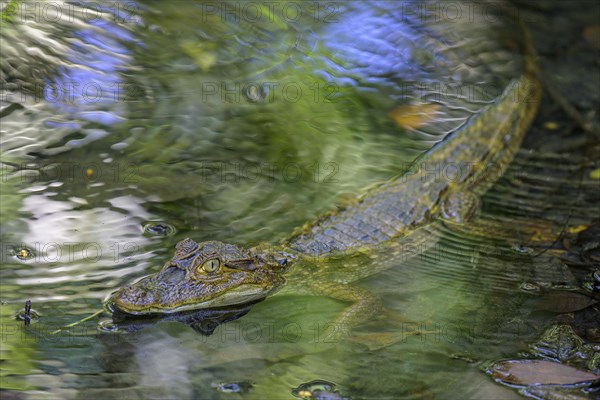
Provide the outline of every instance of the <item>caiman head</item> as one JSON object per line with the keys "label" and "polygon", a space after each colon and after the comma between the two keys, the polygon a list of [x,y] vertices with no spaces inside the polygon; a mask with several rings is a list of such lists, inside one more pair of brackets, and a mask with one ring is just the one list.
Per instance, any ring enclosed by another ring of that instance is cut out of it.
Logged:
{"label": "caiman head", "polygon": [[169,313],[247,303],[261,299],[277,291],[285,282],[283,275],[293,256],[282,252],[266,251],[255,249],[246,250],[235,245],[214,241],[198,243],[188,238],[178,243],[173,258],[167,262],[161,270],[115,292],[108,300],[109,308],[128,314],[139,315],[155,313]]}

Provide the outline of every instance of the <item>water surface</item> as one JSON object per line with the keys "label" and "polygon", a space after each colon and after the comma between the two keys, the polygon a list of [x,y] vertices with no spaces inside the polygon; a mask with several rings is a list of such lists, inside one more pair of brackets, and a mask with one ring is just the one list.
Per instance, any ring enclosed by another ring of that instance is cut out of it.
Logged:
{"label": "water surface", "polygon": [[[184,324],[168,320],[131,333],[111,333],[98,330],[97,323],[110,318],[107,313],[54,335],[54,330],[100,310],[103,298],[130,280],[158,271],[180,239],[221,240],[245,245],[282,240],[296,228],[369,185],[402,173],[413,159],[444,137],[440,134],[402,130],[387,113],[406,100],[401,76],[411,73],[402,61],[420,56],[415,48],[390,47],[396,35],[418,38],[414,31],[396,31],[387,23],[403,10],[393,3],[288,3],[270,12],[266,4],[173,2],[114,3],[102,9],[76,6],[55,9],[46,4],[13,2],[2,27],[2,266],[1,270],[2,386],[17,398],[200,398],[204,399],[293,398],[292,389],[319,378],[335,383],[341,395],[359,399],[438,398],[518,398],[516,392],[495,383],[480,370],[484,362],[516,355],[550,325],[557,313],[539,311],[537,293],[525,288],[578,289],[578,281],[553,252],[531,247],[514,225],[541,224],[575,227],[599,218],[597,162],[582,146],[561,147],[562,133],[542,128],[549,117],[543,112],[509,170],[484,197],[480,222],[460,232],[444,231],[440,243],[416,258],[398,260],[397,267],[359,283],[380,296],[387,307],[404,321],[380,317],[359,328],[358,333],[395,333],[401,340],[375,351],[353,341],[323,342],[321,332],[345,305],[330,299],[300,296],[276,296],[254,306],[246,316],[217,327],[211,336],[203,336]],[[41,317],[26,328],[13,317],[29,299]],[[39,19],[28,23],[20,6],[31,6]],[[418,77],[420,83],[434,79],[425,68]],[[389,38],[389,43],[372,41],[372,33]],[[238,383],[232,393],[222,383]],[[541,29],[533,18],[530,30]]]}

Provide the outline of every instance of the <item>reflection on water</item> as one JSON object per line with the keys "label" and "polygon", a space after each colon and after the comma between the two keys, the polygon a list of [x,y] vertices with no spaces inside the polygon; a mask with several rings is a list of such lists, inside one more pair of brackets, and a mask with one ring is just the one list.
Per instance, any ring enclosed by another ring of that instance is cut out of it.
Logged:
{"label": "reflection on water", "polygon": [[[2,11],[2,104],[1,241],[2,388],[18,390],[30,398],[122,397],[139,398],[286,398],[321,391],[331,398],[517,398],[516,393],[491,381],[480,369],[482,362],[514,356],[539,337],[556,314],[539,302],[550,290],[579,290],[578,275],[557,259],[558,250],[548,250],[563,227],[570,234],[599,216],[598,166],[579,149],[538,151],[539,142],[562,141],[558,134],[534,129],[508,171],[486,195],[480,221],[460,231],[442,231],[442,240],[430,250],[360,283],[380,296],[395,317],[377,317],[357,330],[358,336],[376,332],[394,338],[385,349],[370,349],[363,340],[323,343],[322,333],[344,305],[327,298],[278,295],[254,306],[247,315],[222,325],[189,329],[190,321],[165,320],[158,324],[127,325],[122,334],[97,331],[97,318],[52,335],[53,331],[99,310],[104,297],[130,280],[158,270],[181,238],[224,240],[246,245],[285,238],[291,231],[366,186],[402,172],[419,153],[441,140],[488,100],[483,93],[475,93],[480,102],[467,107],[456,98],[431,111],[444,115],[417,129],[401,129],[387,113],[418,95],[405,89],[420,83],[423,100],[439,94],[438,76],[464,55],[439,41],[460,45],[461,31],[474,26],[441,24],[419,29],[421,20],[409,12],[407,25],[396,24],[400,10],[396,3],[286,3],[288,15],[257,2],[254,9],[235,2],[220,6],[197,2],[117,3],[101,8],[63,2],[59,18],[49,3],[13,2]],[[509,52],[488,56],[484,39],[471,68],[451,71],[460,80],[475,76],[502,86],[513,72]],[[28,299],[40,317],[25,330],[14,317]],[[248,17],[252,11],[269,17],[259,23]],[[293,18],[294,6],[304,12]]]}

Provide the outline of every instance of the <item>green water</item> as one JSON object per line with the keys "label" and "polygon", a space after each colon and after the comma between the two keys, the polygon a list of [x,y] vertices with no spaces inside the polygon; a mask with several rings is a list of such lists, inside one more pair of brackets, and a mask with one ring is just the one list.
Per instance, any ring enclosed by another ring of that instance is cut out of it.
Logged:
{"label": "green water", "polygon": [[[378,351],[351,341],[323,342],[321,332],[345,305],[328,298],[278,295],[254,306],[243,318],[218,326],[211,336],[202,336],[180,322],[162,322],[130,334],[98,331],[97,324],[110,318],[107,313],[55,335],[50,332],[99,310],[105,297],[129,281],[160,269],[180,239],[219,240],[245,245],[277,241],[365,187],[401,173],[414,158],[444,137],[404,131],[386,115],[406,99],[396,72],[406,52],[369,42],[372,29],[385,30],[387,13],[400,12],[395,3],[283,3],[271,11],[268,3],[173,2],[109,3],[97,19],[65,5],[58,11],[43,3],[13,2],[2,11],[2,137],[0,314],[1,318],[1,387],[16,398],[129,398],[290,399],[294,388],[319,378],[335,383],[341,395],[357,399],[442,398],[519,398],[517,392],[493,382],[481,369],[486,361],[516,356],[550,324],[555,314],[537,311],[536,296],[521,289],[524,281],[546,287],[577,288],[577,282],[551,254],[529,252],[518,236],[500,239],[468,230],[460,234],[446,232],[433,250],[409,260],[398,260],[397,267],[359,283],[381,296],[387,308],[406,321],[380,317],[357,329],[359,333],[396,333],[402,339]],[[541,130],[543,117],[508,172],[485,197],[481,219],[508,229],[520,217],[576,226],[600,217],[597,206],[599,184],[583,151],[538,150],[539,141],[560,142],[561,137]],[[28,299],[41,317],[27,328],[13,317]],[[251,387],[234,394],[219,389],[219,383],[250,382]],[[166,236],[148,231],[143,227],[159,223],[172,228]],[[16,256],[26,247],[32,254],[27,260]],[[413,80],[432,78],[425,72]],[[363,49],[374,47],[369,59]]]}

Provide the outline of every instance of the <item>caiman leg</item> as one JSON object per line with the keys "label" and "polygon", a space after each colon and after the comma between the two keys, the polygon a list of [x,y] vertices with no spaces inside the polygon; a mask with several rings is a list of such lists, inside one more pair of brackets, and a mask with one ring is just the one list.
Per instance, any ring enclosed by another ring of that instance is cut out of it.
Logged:
{"label": "caiman leg", "polygon": [[311,292],[315,295],[327,297],[345,302],[352,303],[338,315],[334,321],[327,326],[323,333],[319,335],[319,341],[328,342],[337,341],[348,337],[352,328],[368,320],[379,312],[383,306],[380,298],[369,291],[361,287],[330,281],[320,281],[317,279],[314,284],[310,286]]}
{"label": "caiman leg", "polygon": [[384,307],[380,298],[364,288],[330,281],[325,281],[310,288],[312,294],[324,296],[345,302],[352,303],[340,313],[333,322],[326,326],[323,332],[319,332],[318,341],[327,343],[335,342],[345,339],[367,346],[372,352],[406,339],[406,335],[434,333],[417,331],[408,333],[403,330],[391,332],[363,333],[356,335],[351,335],[351,329],[368,321],[379,314],[385,314],[387,320],[391,320],[402,323],[411,322],[395,312]]}
{"label": "caiman leg", "polygon": [[477,195],[468,190],[449,192],[442,201],[441,218],[445,227],[455,233],[470,237],[494,238],[512,241],[516,245],[522,245],[535,248],[542,248],[550,246],[564,234],[566,226],[550,221],[536,220],[525,218],[512,217],[510,221],[497,221],[480,218],[481,201]]}
{"label": "caiman leg", "polygon": [[518,247],[528,247],[534,249],[544,249],[550,247],[556,242],[569,233],[571,229],[568,226],[551,221],[518,217],[511,217],[511,220],[499,220],[484,218],[478,218],[466,224],[445,220],[444,225],[447,229],[455,234],[476,240],[481,239],[489,240],[491,239],[504,241]]}

